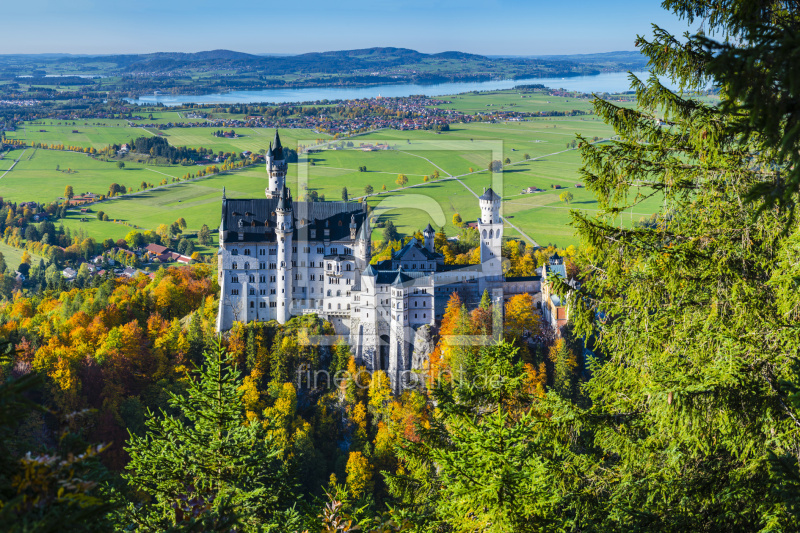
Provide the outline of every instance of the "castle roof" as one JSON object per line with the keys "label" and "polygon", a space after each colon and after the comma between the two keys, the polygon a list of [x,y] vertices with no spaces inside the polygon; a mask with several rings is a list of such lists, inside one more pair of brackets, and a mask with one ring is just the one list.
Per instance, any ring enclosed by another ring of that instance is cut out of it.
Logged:
{"label": "castle roof", "polygon": [[292,210],[292,202],[290,190],[284,186],[281,190],[276,209],[282,211]]}
{"label": "castle roof", "polygon": [[369,264],[366,269],[362,272],[362,277],[366,276],[369,277],[375,277],[379,274],[378,273],[371,263]]}
{"label": "castle roof", "polygon": [[272,145],[272,149],[274,156],[276,160],[284,160],[282,147],[278,131],[276,128],[275,132],[275,136]]}
{"label": "castle roof", "polygon": [[493,188],[489,188],[485,190],[485,191],[479,198],[479,200],[496,201],[502,200],[501,199],[501,197],[495,193],[492,189]]}
{"label": "castle roof", "polygon": [[409,242],[400,249],[392,254],[392,260],[403,260],[407,255],[411,254],[412,259],[415,254],[411,251],[413,250],[422,255],[427,260],[435,260],[438,258],[442,257],[441,254],[430,251],[419,243],[414,237]]}
{"label": "castle roof", "polygon": [[424,230],[423,229],[423,234],[428,233],[435,233],[434,229],[432,227],[430,224],[430,222]]}
{"label": "castle roof", "polygon": [[[286,200],[292,208],[294,240],[299,241],[350,240],[350,216],[354,216],[357,225],[363,225],[366,217],[362,204],[349,202],[292,202],[290,194]],[[277,222],[277,212],[280,198],[246,199],[237,199],[225,198],[222,203],[222,215],[221,226],[223,243],[239,242],[238,233],[244,233],[242,242],[276,242],[275,230]],[[326,236],[325,229],[330,233]]]}
{"label": "castle roof", "polygon": [[397,274],[394,280],[391,285],[394,286],[401,286],[413,279],[410,276],[401,270]]}
{"label": "castle roof", "polygon": [[561,277],[566,279],[566,270],[565,265],[561,264],[551,264],[549,265],[545,265],[544,272],[546,277],[553,275],[557,275]]}

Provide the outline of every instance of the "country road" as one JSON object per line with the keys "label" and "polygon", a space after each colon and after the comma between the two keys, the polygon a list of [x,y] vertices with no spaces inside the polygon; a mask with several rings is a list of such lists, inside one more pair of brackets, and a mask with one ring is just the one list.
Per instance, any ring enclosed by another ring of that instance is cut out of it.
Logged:
{"label": "country road", "polygon": [[9,172],[13,169],[20,160],[27,150],[27,149],[23,150],[19,157],[14,161],[10,168],[1,175],[0,178],[1,179]]}

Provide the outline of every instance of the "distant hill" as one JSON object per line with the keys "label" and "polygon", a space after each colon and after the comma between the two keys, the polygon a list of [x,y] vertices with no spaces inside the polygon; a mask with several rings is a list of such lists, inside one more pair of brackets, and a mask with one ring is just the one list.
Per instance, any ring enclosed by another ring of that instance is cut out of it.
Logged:
{"label": "distant hill", "polygon": [[89,63],[101,56],[104,62],[112,62],[123,72],[152,72],[200,68],[239,69],[271,75],[298,73],[352,74],[358,71],[368,70],[372,71],[400,67],[414,68],[426,65],[435,70],[437,65],[447,65],[470,62],[472,67],[487,72],[496,72],[511,66],[542,67],[546,70],[561,70],[554,65],[566,61],[573,63],[595,63],[600,55],[587,55],[584,62],[573,56],[523,57],[493,57],[456,51],[429,54],[406,48],[382,47],[361,49],[317,52],[294,55],[258,55],[226,50],[215,50],[192,53],[166,52],[143,54],[97,56],[65,56],[58,58],[61,62]]}
{"label": "distant hill", "polygon": [[497,55],[488,57],[500,59],[537,59],[553,61],[567,61],[576,63],[587,64],[621,63],[628,64],[640,64],[643,68],[647,62],[647,57],[642,54],[638,51],[614,51],[609,52],[586,54],[552,55],[528,55],[524,56],[506,55]]}
{"label": "distant hill", "polygon": [[[0,55],[0,78],[13,80],[22,74],[42,77],[46,74],[89,74],[99,77],[115,77],[118,81],[93,82],[97,90],[114,91],[130,95],[151,93],[155,90],[197,94],[235,90],[254,90],[272,87],[296,87],[394,84],[408,82],[421,84],[496,79],[519,79],[535,77],[590,75],[606,72],[642,69],[646,63],[638,52],[615,52],[598,54],[535,56],[490,56],[454,51],[447,51],[429,54],[406,48],[390,47],[373,47],[360,49],[323,51],[295,55],[253,54],[221,49],[191,53],[179,52],[163,52],[143,54],[81,55]],[[64,80],[57,79],[50,82],[55,85]]]}

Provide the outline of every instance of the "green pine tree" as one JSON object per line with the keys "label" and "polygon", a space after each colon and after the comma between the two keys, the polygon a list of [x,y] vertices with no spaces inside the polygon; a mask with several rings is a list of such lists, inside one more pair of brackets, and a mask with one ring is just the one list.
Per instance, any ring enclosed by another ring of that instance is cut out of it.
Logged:
{"label": "green pine tree", "polygon": [[418,427],[420,441],[405,441],[398,452],[404,464],[404,475],[388,475],[387,483],[398,501],[397,515],[418,525],[420,531],[528,532],[546,530],[547,517],[536,517],[537,501],[547,502],[550,489],[537,478],[540,467],[533,451],[538,417],[527,389],[528,377],[518,355],[518,348],[503,341],[481,349],[476,367],[477,380],[439,382],[432,392],[438,406],[429,429]]}
{"label": "green pine tree", "polygon": [[293,485],[282,458],[283,452],[270,438],[270,425],[247,424],[239,388],[243,381],[238,370],[230,366],[226,353],[218,341],[214,350],[206,355],[204,368],[193,373],[186,396],[172,394],[168,404],[180,415],[148,413],[147,432],[143,437],[131,434],[126,450],[131,458],[125,477],[132,489],[148,496],[146,503],[128,505],[128,518],[141,529],[150,531],[193,528],[204,531],[286,531],[298,526],[292,522],[296,515],[290,509]]}
{"label": "green pine tree", "polygon": [[491,299],[487,289],[485,289],[482,296],[480,303],[480,308],[485,310],[489,310],[491,307]]}
{"label": "green pine tree", "polygon": [[[650,62],[652,78],[633,81],[638,105],[632,109],[597,99],[594,112],[613,128],[617,141],[593,145],[580,138],[584,181],[597,198],[602,212],[572,215],[586,253],[585,277],[569,303],[578,336],[597,340],[591,379],[580,388],[589,400],[585,409],[548,394],[543,407],[551,414],[541,426],[542,437],[552,443],[559,459],[540,474],[554,489],[547,502],[556,529],[611,531],[794,531],[800,515],[798,451],[800,447],[800,397],[798,391],[800,340],[800,264],[800,227],[793,212],[798,200],[800,149],[797,72],[792,59],[800,50],[796,37],[800,19],[796,7],[770,1],[758,4],[667,0],[664,5],[684,18],[702,17],[705,33],[682,40],[657,27],[653,39],[637,38]],[[710,79],[720,86],[721,104],[667,89],[656,76],[664,76],[686,89],[703,89]],[[621,223],[620,214],[638,210],[645,198],[658,198],[659,210],[653,218],[634,225]],[[559,292],[565,297],[570,289],[559,282]],[[541,452],[540,465],[552,457]]]}

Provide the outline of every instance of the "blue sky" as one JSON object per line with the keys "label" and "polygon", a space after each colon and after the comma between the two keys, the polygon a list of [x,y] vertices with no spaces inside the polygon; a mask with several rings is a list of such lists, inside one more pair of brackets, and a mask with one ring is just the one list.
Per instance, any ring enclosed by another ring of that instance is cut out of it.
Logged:
{"label": "blue sky", "polygon": [[383,0],[301,0],[297,2],[177,0],[139,0],[124,3],[93,0],[38,0],[34,3],[9,1],[0,11],[3,37],[0,41],[0,54],[29,53],[145,53],[159,51],[195,52],[222,48],[253,53],[297,53],[383,46],[406,47],[430,53],[451,50],[483,54],[525,55],[590,53],[634,49],[635,34],[649,34],[652,22],[680,34],[690,27],[660,7],[660,2],[653,0],[619,1],[461,0],[405,0],[392,2]]}

